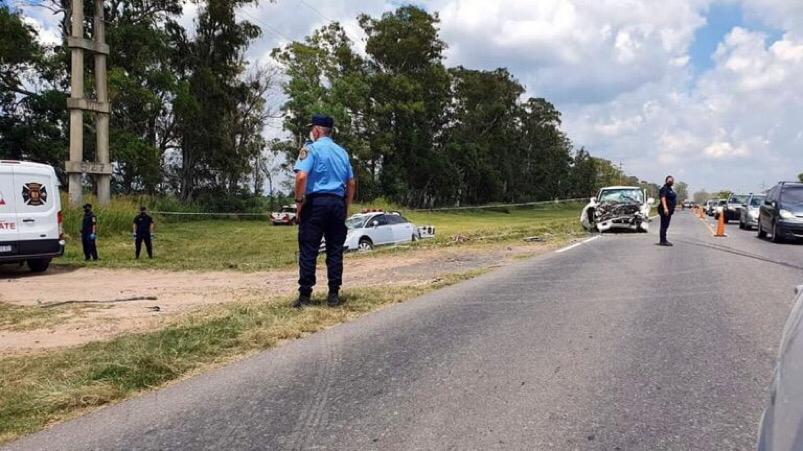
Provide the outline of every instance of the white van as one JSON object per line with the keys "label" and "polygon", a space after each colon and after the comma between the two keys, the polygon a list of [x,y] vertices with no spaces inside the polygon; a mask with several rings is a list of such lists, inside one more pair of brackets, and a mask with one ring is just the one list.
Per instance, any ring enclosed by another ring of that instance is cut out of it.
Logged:
{"label": "white van", "polygon": [[37,163],[0,160],[0,264],[26,262],[32,272],[42,272],[46,270],[53,257],[61,256],[64,250],[63,223],[59,192],[59,182],[52,166]]}

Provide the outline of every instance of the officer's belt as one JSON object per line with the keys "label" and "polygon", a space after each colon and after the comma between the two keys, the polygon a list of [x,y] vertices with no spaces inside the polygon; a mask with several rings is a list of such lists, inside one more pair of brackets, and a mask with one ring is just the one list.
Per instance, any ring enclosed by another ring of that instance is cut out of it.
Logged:
{"label": "officer's belt", "polygon": [[325,197],[331,197],[341,199],[345,199],[345,196],[333,193],[311,193],[304,196],[308,199],[320,198]]}

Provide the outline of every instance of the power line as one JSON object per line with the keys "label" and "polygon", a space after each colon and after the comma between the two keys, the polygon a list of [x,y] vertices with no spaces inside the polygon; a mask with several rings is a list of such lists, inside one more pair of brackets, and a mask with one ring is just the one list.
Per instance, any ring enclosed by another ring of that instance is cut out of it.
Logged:
{"label": "power line", "polygon": [[[330,22],[334,22],[336,21],[326,16],[319,10],[313,6],[305,0],[299,0],[299,3],[301,3],[320,17],[326,21]],[[350,39],[355,43],[359,41],[359,39],[356,39],[351,35],[347,29],[347,24],[341,23],[344,32],[347,36]]]}

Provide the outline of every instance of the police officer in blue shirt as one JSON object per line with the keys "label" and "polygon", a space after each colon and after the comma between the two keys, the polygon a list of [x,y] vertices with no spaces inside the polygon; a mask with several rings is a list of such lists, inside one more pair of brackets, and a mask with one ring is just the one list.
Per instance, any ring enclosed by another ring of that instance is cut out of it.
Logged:
{"label": "police officer in blue shirt", "polygon": [[662,246],[673,246],[667,239],[667,232],[670,223],[671,217],[674,212],[676,205],[676,194],[672,188],[674,183],[674,178],[670,175],[665,178],[665,185],[660,189],[659,194],[660,203],[658,207],[658,211],[660,219],[660,240],[658,244]]}
{"label": "police officer in blue shirt", "polygon": [[294,168],[296,174],[295,183],[295,200],[297,207],[299,254],[299,296],[293,307],[300,308],[309,303],[316,280],[316,262],[322,237],[325,238],[327,274],[329,290],[327,300],[329,306],[340,305],[339,290],[342,283],[343,261],[343,247],[347,232],[345,221],[355,190],[355,181],[348,153],[331,139],[334,122],[332,118],[324,115],[317,114],[312,117],[310,140],[301,150]]}

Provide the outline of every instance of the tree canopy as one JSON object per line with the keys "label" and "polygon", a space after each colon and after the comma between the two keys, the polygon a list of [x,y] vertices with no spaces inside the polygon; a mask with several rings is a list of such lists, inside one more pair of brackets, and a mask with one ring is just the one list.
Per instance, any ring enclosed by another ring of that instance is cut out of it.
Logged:
{"label": "tree canopy", "polygon": [[[528,201],[592,196],[601,186],[628,182],[656,194],[658,186],[624,174],[615,165],[575,146],[561,127],[561,113],[548,99],[528,95],[528,90],[505,68],[482,70],[460,66],[447,68],[443,58],[448,45],[439,37],[439,15],[409,4],[375,17],[363,14],[356,19],[366,36],[364,51],[359,52],[339,22],[327,23],[303,39],[272,50],[275,66],[250,64],[244,57],[250,45],[262,34],[258,25],[238,18],[237,9],[255,4],[257,0],[194,0],[199,10],[190,30],[180,22],[183,0],[114,0],[106,2],[107,40],[113,52],[108,65],[111,112],[110,146],[114,170],[114,192],[121,193],[174,194],[184,200],[262,194],[266,180],[272,189],[284,176],[265,161],[278,154],[285,160],[284,169],[294,161],[308,132],[306,123],[315,111],[331,115],[336,121],[335,139],[349,151],[358,177],[358,200],[369,201],[380,197],[413,207]],[[68,148],[66,99],[69,94],[69,55],[66,40],[68,0],[46,0],[42,3],[62,14],[62,42],[52,46],[43,45],[18,12],[3,3],[0,12],[0,158],[30,159],[55,165],[61,178]],[[284,138],[265,139],[266,123],[281,109]],[[281,75],[284,100],[279,106],[271,94]],[[91,37],[93,15],[89,4],[86,16],[87,37]],[[85,155],[91,159],[95,139],[87,136]],[[94,134],[92,117],[86,117],[85,134]],[[88,81],[94,67],[87,63]]]}

